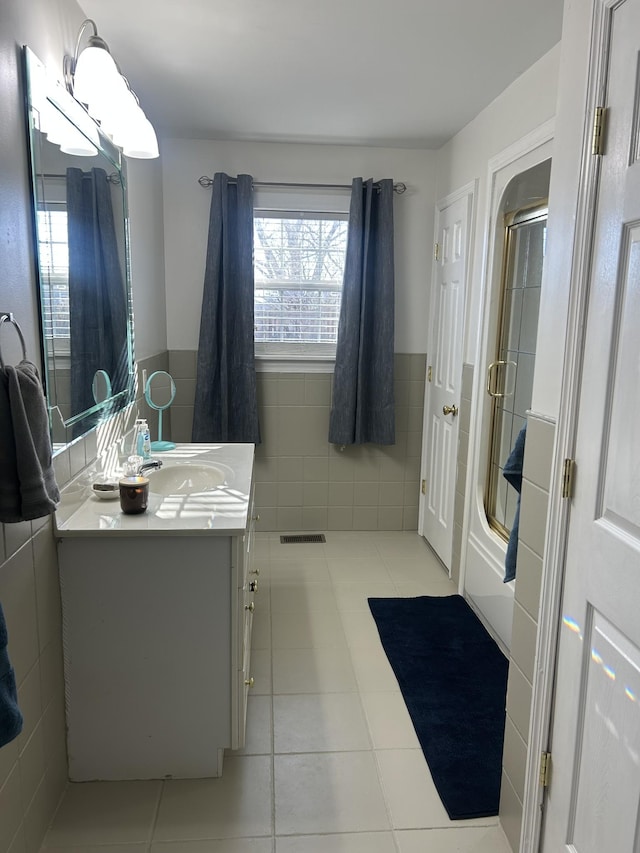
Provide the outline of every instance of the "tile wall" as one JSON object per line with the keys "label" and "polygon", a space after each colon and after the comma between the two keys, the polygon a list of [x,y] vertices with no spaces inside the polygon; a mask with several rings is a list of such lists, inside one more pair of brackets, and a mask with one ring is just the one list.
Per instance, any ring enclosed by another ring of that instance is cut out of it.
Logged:
{"label": "tile wall", "polygon": [[543,565],[543,554],[550,485],[551,467],[555,436],[555,423],[529,413],[528,419],[523,476],[517,569],[507,699],[507,711],[504,748],[500,811],[501,823],[513,850],[518,851],[522,818],[527,750],[528,745],[537,630]]}
{"label": "tile wall", "polygon": [[[395,354],[396,444],[390,447],[371,445],[348,447],[343,451],[327,442],[332,374],[308,373],[258,373],[258,400],[262,442],[256,452],[256,503],[260,516],[258,528],[265,531],[286,530],[417,530],[419,485],[426,355],[422,354]],[[171,350],[169,354],[169,370],[176,383],[177,393],[171,412],[171,438],[177,441],[190,441],[195,389],[196,351]]]}
{"label": "tile wall", "polygon": [[[24,718],[23,731],[19,737],[0,749],[0,853],[36,853],[67,784],[67,767],[62,650],[62,627],[57,558],[51,517],[34,521],[0,525],[0,600],[5,614],[9,639],[8,653],[16,674],[19,704]],[[62,485],[96,457],[98,437],[95,431],[57,456],[55,460],[56,479]]]}
{"label": "tile wall", "polygon": [[[68,777],[67,763],[62,648],[62,620],[56,547],[51,517],[34,521],[0,525],[0,599],[6,619],[9,638],[9,656],[16,674],[19,706],[25,719],[21,736],[0,749],[0,853],[36,853],[67,785]],[[157,413],[149,411],[141,399],[141,381],[135,405],[69,446],[55,457],[54,466],[58,485],[62,487],[130,428],[138,410],[149,419],[152,430],[156,429]],[[140,378],[144,367],[149,372],[168,368],[168,357],[165,353],[140,362],[138,366]]]}

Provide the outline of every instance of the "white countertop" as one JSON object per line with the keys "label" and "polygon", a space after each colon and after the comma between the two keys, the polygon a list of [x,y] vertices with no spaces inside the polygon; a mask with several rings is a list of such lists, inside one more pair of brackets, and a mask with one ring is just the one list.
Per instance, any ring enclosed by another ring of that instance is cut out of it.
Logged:
{"label": "white countertop", "polygon": [[[149,478],[150,490],[147,512],[139,514],[125,514],[121,511],[119,499],[105,500],[97,498],[91,490],[91,484],[105,476],[99,462],[82,472],[62,490],[61,501],[55,514],[55,532],[58,537],[112,536],[236,534],[246,529],[252,478],[254,444],[238,443],[234,444],[177,444],[173,451],[153,452],[151,458],[163,461],[163,470],[173,465],[190,464],[214,465],[225,473],[224,484],[210,490],[189,494],[156,494],[153,484],[154,471],[144,473]],[[115,478],[122,474],[116,470]]]}

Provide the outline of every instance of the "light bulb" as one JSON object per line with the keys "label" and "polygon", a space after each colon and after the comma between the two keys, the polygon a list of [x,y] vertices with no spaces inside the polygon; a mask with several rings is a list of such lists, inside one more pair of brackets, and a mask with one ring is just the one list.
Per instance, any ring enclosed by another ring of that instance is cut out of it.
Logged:
{"label": "light bulb", "polygon": [[76,99],[90,106],[95,101],[104,101],[105,93],[114,83],[115,78],[120,76],[115,62],[108,51],[104,47],[88,46],[80,55],[76,64],[73,80],[73,94]]}
{"label": "light bulb", "polygon": [[98,149],[81,133],[76,129],[69,125],[66,131],[64,139],[59,143],[61,151],[71,155],[89,157],[98,155]]}
{"label": "light bulb", "polygon": [[120,143],[125,156],[140,159],[153,159],[159,157],[159,152],[156,134],[153,127],[142,111],[141,109],[138,114],[130,125],[125,139]]}

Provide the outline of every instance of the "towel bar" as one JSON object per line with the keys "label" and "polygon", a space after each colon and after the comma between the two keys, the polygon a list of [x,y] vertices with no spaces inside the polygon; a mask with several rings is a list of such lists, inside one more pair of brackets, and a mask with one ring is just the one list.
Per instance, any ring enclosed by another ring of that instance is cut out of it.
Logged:
{"label": "towel bar", "polygon": [[[11,323],[15,328],[20,339],[22,350],[22,356],[23,360],[26,360],[26,346],[23,334],[19,324],[11,312],[0,312],[0,329],[5,322]],[[5,364],[2,356],[2,352],[0,347],[0,367],[4,368]]]}

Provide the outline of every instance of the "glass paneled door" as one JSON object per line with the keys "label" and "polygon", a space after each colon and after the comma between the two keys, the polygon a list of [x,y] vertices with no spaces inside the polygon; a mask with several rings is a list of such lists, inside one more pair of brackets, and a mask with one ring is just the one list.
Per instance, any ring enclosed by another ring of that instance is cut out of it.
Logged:
{"label": "glass paneled door", "polygon": [[489,448],[489,467],[485,500],[485,509],[489,524],[504,540],[508,539],[516,508],[517,493],[502,476],[503,467],[526,420],[526,412],[531,406],[542,273],[545,250],[547,221],[547,204],[505,215],[505,236],[500,317],[495,358],[488,370],[487,391],[492,399],[491,434]]}

